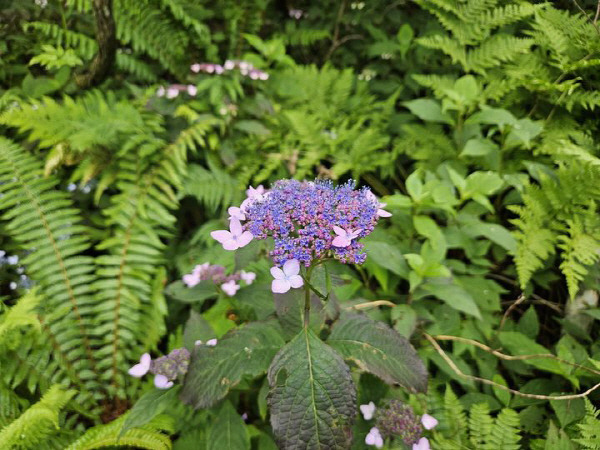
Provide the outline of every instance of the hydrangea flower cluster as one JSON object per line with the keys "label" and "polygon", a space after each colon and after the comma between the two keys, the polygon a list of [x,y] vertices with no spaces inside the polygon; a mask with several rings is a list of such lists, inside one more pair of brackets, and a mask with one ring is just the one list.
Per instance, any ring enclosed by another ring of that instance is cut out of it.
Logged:
{"label": "hydrangea flower cluster", "polygon": [[223,65],[210,63],[195,63],[190,66],[191,71],[195,73],[203,72],[206,73],[219,75],[232,70],[239,70],[240,74],[254,80],[266,80],[269,78],[269,74],[256,68],[250,63],[246,61],[236,60],[227,60]]}
{"label": "hydrangea flower cluster", "polygon": [[252,199],[242,206],[247,220],[245,227],[257,239],[273,238],[275,246],[271,254],[276,265],[280,266],[290,259],[295,259],[308,267],[313,261],[330,255],[344,263],[362,264],[366,258],[363,244],[358,241],[372,232],[381,214],[381,205],[368,188],[356,189],[352,181],[336,187],[329,181],[312,181],[282,180],[276,182],[268,193]]}
{"label": "hydrangea flower cluster", "polygon": [[412,450],[430,450],[430,446],[429,441],[426,437],[422,437],[423,429],[430,430],[437,426],[438,422],[435,418],[428,414],[424,414],[420,419],[415,415],[412,408],[408,405],[398,400],[390,400],[385,408],[378,410],[373,402],[369,402],[368,404],[360,405],[360,410],[365,420],[370,420],[376,417],[376,426],[371,428],[365,439],[365,444],[379,448],[383,447],[385,438],[398,437],[403,440],[406,445],[411,446]]}
{"label": "hydrangea flower cluster", "polygon": [[197,86],[190,84],[188,85],[174,84],[166,87],[162,86],[158,88],[156,93],[157,97],[162,97],[164,96],[168,99],[172,99],[177,97],[180,92],[184,92],[191,96],[195,96],[197,93]]}
{"label": "hydrangea flower cluster", "polygon": [[344,263],[362,264],[366,258],[363,244],[358,241],[372,232],[380,217],[388,217],[392,215],[383,209],[384,206],[368,188],[356,189],[353,180],[337,187],[330,181],[313,181],[282,180],[275,182],[271,190],[265,190],[263,186],[247,189],[247,197],[240,206],[229,208],[230,230],[212,231],[211,236],[222,244],[225,250],[234,250],[245,246],[253,239],[274,238],[274,248],[270,253],[276,266],[270,270],[273,276],[272,291],[282,294],[291,288],[298,288],[304,284],[300,274],[300,264],[309,267],[314,261],[331,256]]}
{"label": "hydrangea flower cluster", "polygon": [[[183,379],[189,367],[190,359],[190,352],[185,348],[178,348],[165,355],[154,360],[152,360],[149,353],[145,353],[140,357],[140,362],[129,369],[128,374],[139,379],[148,373],[154,374],[154,385],[159,389],[167,389],[173,386],[175,380],[179,379]],[[214,346],[218,343],[216,339],[212,339],[203,344],[209,346]],[[203,345],[202,341],[196,341],[195,345]]]}
{"label": "hydrangea flower cluster", "polygon": [[195,286],[202,281],[210,280],[217,285],[229,296],[233,296],[241,287],[237,282],[244,281],[246,285],[252,284],[256,277],[256,274],[252,272],[240,271],[230,275],[225,275],[225,267],[218,265],[212,265],[207,262],[206,263],[195,266],[192,272],[183,276],[182,281],[190,288]]}

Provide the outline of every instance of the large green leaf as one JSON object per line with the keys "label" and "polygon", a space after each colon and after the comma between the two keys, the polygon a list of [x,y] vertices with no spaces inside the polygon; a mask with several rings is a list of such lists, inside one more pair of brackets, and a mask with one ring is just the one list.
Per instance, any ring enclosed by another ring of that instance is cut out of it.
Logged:
{"label": "large green leaf", "polygon": [[207,443],[207,450],[243,450],[250,449],[250,439],[244,421],[234,408],[229,401],[225,401],[220,408],[215,419],[212,423],[209,432]]}
{"label": "large green leaf", "polygon": [[372,320],[365,315],[353,314],[348,314],[336,323],[328,340],[329,344],[347,359],[354,361],[362,369],[372,373],[390,384],[398,384],[411,391],[420,392],[425,392],[427,388],[427,370],[408,340],[382,322]]}
{"label": "large green leaf", "polygon": [[229,390],[240,382],[243,376],[256,376],[266,371],[274,355],[284,344],[280,325],[275,321],[252,323],[240,329],[232,330],[219,340],[216,346],[212,347],[201,345],[195,348],[185,380],[181,398],[186,403],[198,408],[210,407],[225,396]]}
{"label": "large green leaf", "polygon": [[124,422],[120,432],[120,437],[131,429],[145,425],[168,408],[174,406],[178,403],[177,396],[180,387],[176,387],[168,390],[153,389],[143,394],[131,409]]}
{"label": "large green leaf", "polygon": [[349,368],[335,351],[323,342],[309,329],[304,329],[275,356],[268,373],[268,379],[271,389],[268,399],[271,413],[271,423],[278,446],[284,450],[317,449],[349,449],[352,438],[351,430],[356,411],[356,390],[351,377]]}

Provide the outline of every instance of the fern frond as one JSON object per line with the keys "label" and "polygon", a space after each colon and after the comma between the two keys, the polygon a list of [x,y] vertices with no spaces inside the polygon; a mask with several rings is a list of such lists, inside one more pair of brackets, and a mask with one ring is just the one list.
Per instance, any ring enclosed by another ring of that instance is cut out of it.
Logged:
{"label": "fern frond", "polygon": [[36,295],[36,290],[32,289],[25,294],[17,303],[0,317],[0,348],[5,347],[14,349],[19,340],[14,338],[9,341],[10,335],[13,330],[28,326],[30,326],[39,331],[41,327],[35,311],[40,301],[40,297]]}
{"label": "fern frond", "polygon": [[54,40],[53,42],[55,45],[74,49],[78,55],[85,59],[90,59],[97,53],[97,44],[94,39],[84,34],[70,30],[65,29],[58,24],[42,22],[29,22],[25,25],[27,30],[32,29],[37,31],[46,37]]}
{"label": "fern frond", "polygon": [[589,399],[585,398],[585,404],[586,414],[583,419],[576,425],[579,431],[579,437],[574,439],[575,442],[581,445],[583,449],[590,450],[600,450],[600,419],[598,418],[600,411],[596,410]]}
{"label": "fern frond", "polygon": [[41,313],[43,327],[62,367],[73,383],[87,386],[90,393],[100,387],[87,376],[83,382],[82,373],[93,373],[95,364],[93,353],[94,336],[88,331],[92,329],[92,285],[94,268],[92,258],[79,255],[90,247],[88,229],[82,225],[78,212],[71,207],[71,201],[66,193],[54,189],[58,181],[52,177],[44,178],[39,162],[19,147],[4,139],[0,139],[0,211],[4,211],[1,219],[7,222],[6,228],[20,245],[30,253],[23,260],[31,277],[39,282],[41,294],[45,299]]}
{"label": "fern frond", "polygon": [[49,436],[55,433],[60,427],[59,416],[60,412],[75,394],[75,391],[65,389],[58,385],[54,385],[45,393],[41,400],[29,408],[18,418],[0,431],[0,447],[8,449],[34,449],[45,443]]}
{"label": "fern frond", "polygon": [[519,428],[520,423],[518,414],[513,410],[505,408],[500,413],[494,422],[494,426],[493,426],[488,440],[483,448],[485,450],[519,450],[520,433]]}
{"label": "fern frond", "polygon": [[488,405],[485,402],[480,404],[476,404],[471,407],[469,414],[469,440],[475,449],[482,448],[490,436],[494,425],[494,421],[490,414]]}
{"label": "fern frond", "polygon": [[114,421],[104,425],[100,425],[87,430],[85,434],[76,441],[66,448],[66,450],[89,450],[117,446],[128,446],[150,450],[170,450],[172,446],[169,438],[164,432],[171,433],[175,430],[171,419],[165,416],[158,416],[150,422],[142,427],[131,429],[120,435],[123,424],[129,414],[125,414]]}
{"label": "fern frond", "polygon": [[447,384],[444,396],[444,413],[446,418],[446,422],[450,429],[452,434],[459,437],[466,428],[468,424],[465,412],[458,398]]}
{"label": "fern frond", "polygon": [[486,70],[497,66],[501,63],[511,61],[520,54],[526,53],[533,44],[534,40],[525,38],[518,38],[510,35],[497,34],[484,41],[476,48],[467,52],[464,66],[466,71],[472,71],[484,74]]}
{"label": "fern frond", "polygon": [[220,170],[208,170],[201,166],[193,164],[189,166],[187,177],[181,194],[193,196],[206,205],[210,210],[215,211],[220,207],[225,208],[237,202],[240,189],[238,182],[225,172]]}

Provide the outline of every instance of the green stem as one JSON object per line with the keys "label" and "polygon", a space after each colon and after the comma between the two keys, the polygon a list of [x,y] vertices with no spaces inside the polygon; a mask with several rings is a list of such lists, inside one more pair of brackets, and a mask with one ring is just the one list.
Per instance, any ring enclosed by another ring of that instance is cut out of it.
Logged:
{"label": "green stem", "polygon": [[305,297],[304,318],[304,329],[308,329],[310,321],[311,291],[310,278],[313,267],[312,265],[306,270],[306,276],[304,277],[305,281]]}

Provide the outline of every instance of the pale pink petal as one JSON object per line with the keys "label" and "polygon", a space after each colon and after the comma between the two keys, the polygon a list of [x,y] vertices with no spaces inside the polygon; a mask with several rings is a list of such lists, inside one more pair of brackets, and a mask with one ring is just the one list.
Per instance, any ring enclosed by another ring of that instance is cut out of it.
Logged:
{"label": "pale pink petal", "polygon": [[370,420],[373,418],[376,408],[375,404],[372,401],[367,404],[360,405],[360,410],[365,420]]}
{"label": "pale pink petal", "polygon": [[349,239],[345,236],[338,236],[333,239],[332,244],[333,246],[338,247],[347,247],[351,244],[351,240]]}
{"label": "pale pink petal", "polygon": [[211,339],[209,339],[206,343],[207,346],[209,346],[213,347],[217,345],[217,339],[215,338]]}
{"label": "pale pink petal", "polygon": [[234,238],[223,243],[223,248],[226,250],[233,251],[231,250],[236,250],[239,248],[239,244],[238,243]]}
{"label": "pale pink petal", "polygon": [[383,218],[391,217],[392,215],[391,213],[382,209],[378,209],[377,211],[377,215],[380,217],[385,217]]}
{"label": "pale pink petal", "polygon": [[282,269],[277,267],[272,267],[270,270],[272,276],[276,279],[285,279],[285,275]]}
{"label": "pale pink petal", "polygon": [[252,233],[248,231],[244,231],[239,237],[237,240],[239,248],[246,246],[246,245],[252,241],[253,237]]}
{"label": "pale pink petal", "polygon": [[346,230],[342,229],[341,227],[333,225],[333,231],[339,236],[343,236],[344,238],[347,234]]}
{"label": "pale pink petal", "polygon": [[301,276],[299,275],[293,275],[287,278],[292,288],[298,288],[302,286],[303,284],[303,280]]}
{"label": "pale pink petal", "polygon": [[284,293],[290,290],[291,285],[289,281],[284,279],[276,279],[272,281],[272,292],[277,293]]}
{"label": "pale pink petal", "polygon": [[295,259],[291,259],[286,261],[283,266],[283,271],[287,278],[294,275],[298,275],[300,270],[300,266],[299,261]]}
{"label": "pale pink petal", "polygon": [[149,369],[150,367],[151,361],[151,357],[149,353],[145,353],[141,356],[140,360],[140,364],[141,364]]}
{"label": "pale pink petal", "polygon": [[354,230],[349,233],[350,235],[349,237],[351,240],[357,238],[360,233],[363,230],[361,229],[358,229]]}
{"label": "pale pink petal", "polygon": [[159,389],[168,389],[173,386],[173,382],[168,380],[169,379],[165,376],[160,374],[156,374],[154,380],[154,385]]}
{"label": "pale pink petal", "polygon": [[223,243],[227,241],[232,239],[232,233],[226,230],[218,230],[210,233],[212,238],[216,240],[221,243]]}
{"label": "pale pink petal", "polygon": [[252,272],[246,272],[242,270],[241,272],[240,270],[240,275],[241,279],[245,281],[247,285],[249,285],[253,283],[253,282],[256,278],[256,274]]}
{"label": "pale pink petal", "polygon": [[413,450],[430,450],[430,445],[428,439],[424,437],[422,437],[417,443],[413,444],[412,449]]}
{"label": "pale pink petal", "polygon": [[428,414],[424,414],[421,418],[421,422],[424,428],[428,430],[430,430],[436,427],[439,421],[432,416]]}
{"label": "pale pink petal", "polygon": [[203,344],[202,340],[196,340],[195,342],[195,346],[201,345]]}
{"label": "pale pink petal", "polygon": [[128,374],[134,377],[139,378],[143,376],[148,372],[148,368],[146,367],[142,364],[136,364],[128,370]]}
{"label": "pale pink petal", "polygon": [[245,215],[242,210],[238,207],[230,207],[229,209],[228,207],[228,212],[230,215],[230,219],[231,221],[234,217],[235,218],[241,221],[246,219]]}
{"label": "pale pink petal", "polygon": [[224,292],[229,296],[234,296],[239,288],[240,290],[240,286],[233,280],[231,280],[226,283],[221,284],[221,287]]}
{"label": "pale pink petal", "polygon": [[240,222],[237,218],[235,218],[230,221],[230,230],[232,235],[235,236],[240,236],[242,233],[242,226]]}
{"label": "pale pink petal", "polygon": [[252,199],[248,198],[244,200],[240,206],[240,210],[245,213],[252,202]]}
{"label": "pale pink petal", "polygon": [[200,281],[200,277],[198,273],[194,273],[190,274],[185,274],[182,278],[183,282],[189,287],[193,287],[199,283]]}

